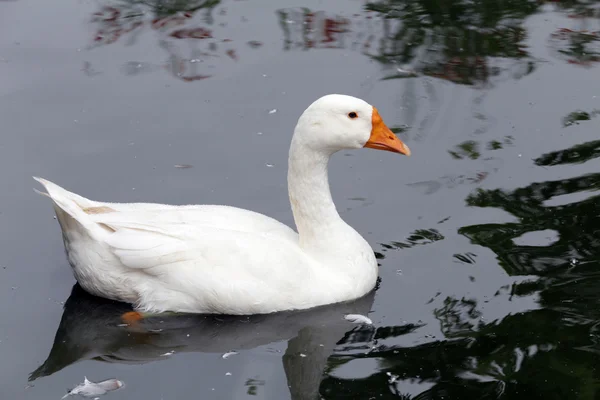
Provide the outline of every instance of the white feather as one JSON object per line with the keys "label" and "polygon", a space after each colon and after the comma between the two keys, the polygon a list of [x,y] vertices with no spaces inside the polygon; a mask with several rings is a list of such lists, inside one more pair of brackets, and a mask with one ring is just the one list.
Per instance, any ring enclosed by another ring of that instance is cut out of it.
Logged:
{"label": "white feather", "polygon": [[115,379],[110,379],[103,381],[95,383],[88,380],[87,377],[84,377],[84,382],[80,384],[68,392],[62,399],[64,399],[69,396],[79,395],[85,397],[95,397],[106,394],[107,392],[117,390],[123,386],[123,382],[119,380]]}
{"label": "white feather", "polygon": [[348,314],[344,316],[344,317],[347,321],[358,324],[364,324],[371,325],[373,321],[369,318],[363,315],[359,314]]}

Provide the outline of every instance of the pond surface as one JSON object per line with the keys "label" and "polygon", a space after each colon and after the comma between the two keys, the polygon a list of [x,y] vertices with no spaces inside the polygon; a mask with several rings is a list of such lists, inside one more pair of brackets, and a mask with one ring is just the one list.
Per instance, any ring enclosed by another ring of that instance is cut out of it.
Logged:
{"label": "pond surface", "polygon": [[[598,399],[600,393],[600,3],[591,1],[488,0],[478,1],[391,0],[369,3],[358,1],[81,0],[69,1],[0,0],[0,399],[58,399],[84,380],[122,379],[126,386],[105,396],[112,399],[244,399]],[[297,117],[313,100],[329,92],[356,95],[372,103],[414,153],[410,158],[370,150],[340,153],[333,158],[329,176],[340,215],[368,239],[379,257],[381,283],[374,293],[356,302],[302,312],[243,318],[188,316],[149,319],[141,327],[123,326],[119,316],[130,308],[87,295],[76,284],[65,258],[60,231],[48,200],[32,193],[32,175],[42,176],[94,200],[227,204],[262,212],[293,226],[286,187],[287,151]],[[356,325],[342,319],[347,312],[368,315],[374,325]]]}

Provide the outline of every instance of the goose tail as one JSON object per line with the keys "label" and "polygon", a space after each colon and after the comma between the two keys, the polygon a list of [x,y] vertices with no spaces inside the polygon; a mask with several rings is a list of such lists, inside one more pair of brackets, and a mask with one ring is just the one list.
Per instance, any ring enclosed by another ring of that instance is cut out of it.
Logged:
{"label": "goose tail", "polygon": [[96,224],[84,210],[88,208],[97,207],[100,203],[85,198],[69,191],[45,179],[37,177],[32,177],[43,186],[46,192],[44,192],[34,189],[35,192],[51,199],[59,222],[63,232],[82,231],[92,236],[103,231],[98,224]]}

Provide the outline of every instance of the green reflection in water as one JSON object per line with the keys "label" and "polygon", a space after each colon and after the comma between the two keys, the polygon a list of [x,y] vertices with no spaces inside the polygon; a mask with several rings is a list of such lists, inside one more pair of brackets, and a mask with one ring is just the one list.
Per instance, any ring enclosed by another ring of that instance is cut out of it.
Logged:
{"label": "green reflection in water", "polygon": [[[403,395],[407,399],[595,399],[600,393],[600,333],[598,328],[600,321],[600,195],[593,195],[600,187],[600,172],[567,179],[535,183],[512,191],[498,190],[479,190],[466,199],[468,206],[501,208],[518,218],[518,222],[467,226],[459,229],[459,233],[469,238],[472,243],[489,248],[509,275],[527,275],[532,279],[500,289],[496,295],[508,290],[512,296],[538,295],[541,308],[508,316],[493,322],[482,321],[478,299],[448,297],[433,311],[445,336],[444,340],[408,347],[380,346],[366,354],[353,355],[354,359],[376,359],[381,368],[367,378],[348,380],[329,375],[322,381],[321,392],[327,398],[348,398],[357,393],[366,393],[375,398],[397,398],[402,395],[402,382],[426,384],[431,387],[414,397]],[[597,141],[540,156],[535,162],[539,165],[560,165],[587,161],[600,155]],[[550,246],[528,246],[515,244],[514,240],[525,233],[548,229],[558,232],[559,239]],[[543,204],[558,196],[582,193],[591,192],[585,199],[552,206]]]}

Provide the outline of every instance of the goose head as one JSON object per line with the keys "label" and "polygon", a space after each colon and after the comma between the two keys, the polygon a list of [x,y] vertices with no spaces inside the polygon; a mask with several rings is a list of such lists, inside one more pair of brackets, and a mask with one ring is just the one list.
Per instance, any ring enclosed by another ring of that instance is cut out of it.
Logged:
{"label": "goose head", "polygon": [[311,104],[299,118],[294,135],[294,141],[315,151],[332,154],[340,150],[366,148],[370,148],[403,154],[408,156],[411,154],[410,150],[384,123],[376,108],[363,100],[351,96],[335,94],[331,94],[322,97]]}

